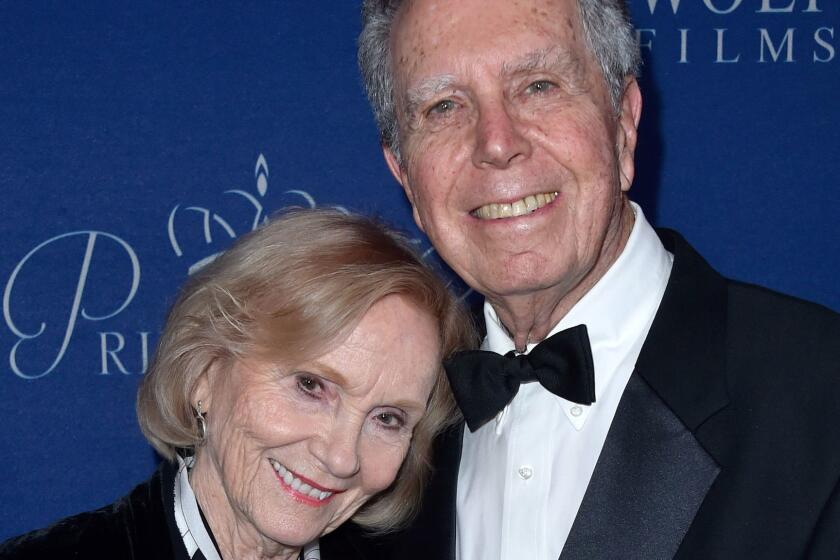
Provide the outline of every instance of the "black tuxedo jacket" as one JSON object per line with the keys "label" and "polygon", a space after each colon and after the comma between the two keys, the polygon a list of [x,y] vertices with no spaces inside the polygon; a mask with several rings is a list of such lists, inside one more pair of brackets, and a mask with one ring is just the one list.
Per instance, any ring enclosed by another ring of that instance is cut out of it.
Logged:
{"label": "black tuxedo jacket", "polygon": [[[721,277],[677,233],[665,230],[659,236],[675,258],[667,289],[620,404],[560,559],[656,559],[660,558],[737,559],[840,558],[840,316],[822,307]],[[456,490],[463,425],[441,436],[435,449],[435,472],[419,515],[412,527],[388,537],[369,538],[349,524],[322,540],[322,551],[341,546],[346,558],[418,560],[454,559]]]}

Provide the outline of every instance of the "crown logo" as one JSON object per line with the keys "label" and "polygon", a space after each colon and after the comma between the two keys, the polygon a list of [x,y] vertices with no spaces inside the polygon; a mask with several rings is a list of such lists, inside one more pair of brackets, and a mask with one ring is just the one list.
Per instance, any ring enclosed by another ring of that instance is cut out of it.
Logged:
{"label": "crown logo", "polygon": [[[188,273],[192,275],[217,257],[229,243],[240,235],[256,229],[269,220],[265,212],[263,203],[269,188],[269,168],[265,155],[259,153],[254,168],[255,189],[251,191],[240,189],[225,190],[221,193],[226,199],[224,205],[224,215],[207,207],[194,205],[186,206],[177,204],[170,211],[167,222],[167,232],[171,248],[177,257],[188,259],[185,255],[192,254],[203,255],[188,264]],[[292,189],[283,191],[280,195],[289,195],[297,200],[277,207],[282,208],[296,207],[315,208],[319,205],[313,196],[305,190]],[[420,250],[422,258],[442,264],[434,248],[430,246],[423,248],[428,242],[417,238],[408,240]],[[468,298],[472,291],[454,276],[446,272],[444,267],[444,274],[454,281],[451,288],[462,298]],[[339,205],[327,205],[346,214],[348,209]],[[236,204],[234,198],[241,204]]]}
{"label": "crown logo", "polygon": [[[267,220],[262,202],[268,189],[269,169],[265,156],[260,152],[255,165],[254,173],[256,192],[240,189],[231,189],[223,192],[223,196],[236,198],[245,203],[237,205],[232,201],[225,204],[226,216],[207,207],[195,205],[185,206],[178,204],[173,207],[169,214],[167,222],[167,232],[171,248],[177,257],[184,258],[186,245],[189,251],[203,253],[204,255],[188,265],[189,274],[193,274],[218,256],[224,249],[218,249],[207,255],[206,251],[234,239],[239,235],[255,229]],[[191,236],[183,236],[182,229],[191,232]]]}
{"label": "crown logo", "polygon": [[[224,246],[242,234],[256,229],[268,220],[263,204],[269,185],[269,167],[264,154],[260,153],[254,166],[255,192],[241,189],[232,189],[223,191],[222,196],[231,197],[244,204],[237,204],[232,200],[224,203],[224,215],[207,207],[194,205],[184,206],[177,204],[170,211],[167,222],[167,232],[171,248],[177,257],[184,258],[186,253],[203,255],[188,265],[188,273],[191,275],[216,258],[224,250]],[[281,193],[301,199],[297,204],[289,204],[285,207],[300,206],[313,208],[317,206],[314,197],[305,190],[293,189]],[[340,211],[347,212],[343,206],[332,206]]]}

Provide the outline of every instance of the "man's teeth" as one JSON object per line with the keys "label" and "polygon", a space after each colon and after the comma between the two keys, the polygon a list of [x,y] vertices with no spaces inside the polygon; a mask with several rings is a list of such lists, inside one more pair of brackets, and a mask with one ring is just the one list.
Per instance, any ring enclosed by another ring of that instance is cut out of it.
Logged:
{"label": "man's teeth", "polygon": [[282,465],[274,460],[270,460],[271,465],[280,476],[285,484],[289,486],[294,490],[302,494],[307,495],[312,498],[322,501],[331,496],[333,493],[319,490],[310,486],[291,474],[291,472]]}
{"label": "man's teeth", "polygon": [[557,197],[558,193],[552,192],[528,196],[512,203],[503,203],[501,204],[493,203],[485,205],[473,211],[473,215],[481,219],[497,219],[521,216],[532,212],[552,202]]}

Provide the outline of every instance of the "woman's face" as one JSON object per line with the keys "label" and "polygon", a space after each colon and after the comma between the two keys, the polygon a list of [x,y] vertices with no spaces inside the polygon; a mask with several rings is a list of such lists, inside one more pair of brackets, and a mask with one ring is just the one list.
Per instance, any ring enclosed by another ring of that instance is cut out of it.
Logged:
{"label": "woman's face", "polygon": [[207,440],[199,450],[191,479],[201,505],[220,543],[235,533],[234,540],[267,539],[286,546],[299,547],[340,525],[371,497],[391,485],[409,448],[414,426],[421,419],[439,367],[440,353],[437,327],[431,317],[400,296],[391,295],[375,304],[343,343],[317,359],[293,367],[260,360],[236,361],[229,369],[213,368],[199,380],[193,404],[200,399],[207,418]]}

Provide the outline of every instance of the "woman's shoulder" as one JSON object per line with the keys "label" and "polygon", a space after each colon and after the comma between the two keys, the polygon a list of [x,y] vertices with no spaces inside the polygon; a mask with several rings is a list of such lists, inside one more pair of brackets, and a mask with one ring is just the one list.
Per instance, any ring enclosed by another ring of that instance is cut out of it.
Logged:
{"label": "woman's shoulder", "polygon": [[24,534],[0,544],[0,560],[48,558],[92,558],[119,557],[125,547],[124,536],[115,530],[115,521],[108,511],[112,505],[98,510],[78,514],[61,520],[51,526]]}
{"label": "woman's shoulder", "polygon": [[52,525],[11,539],[0,545],[0,560],[56,559],[141,558],[172,558],[172,548],[161,491],[160,469],[151,479],[139,485],[127,495],[111,504],[96,510],[82,513],[63,519]]}

